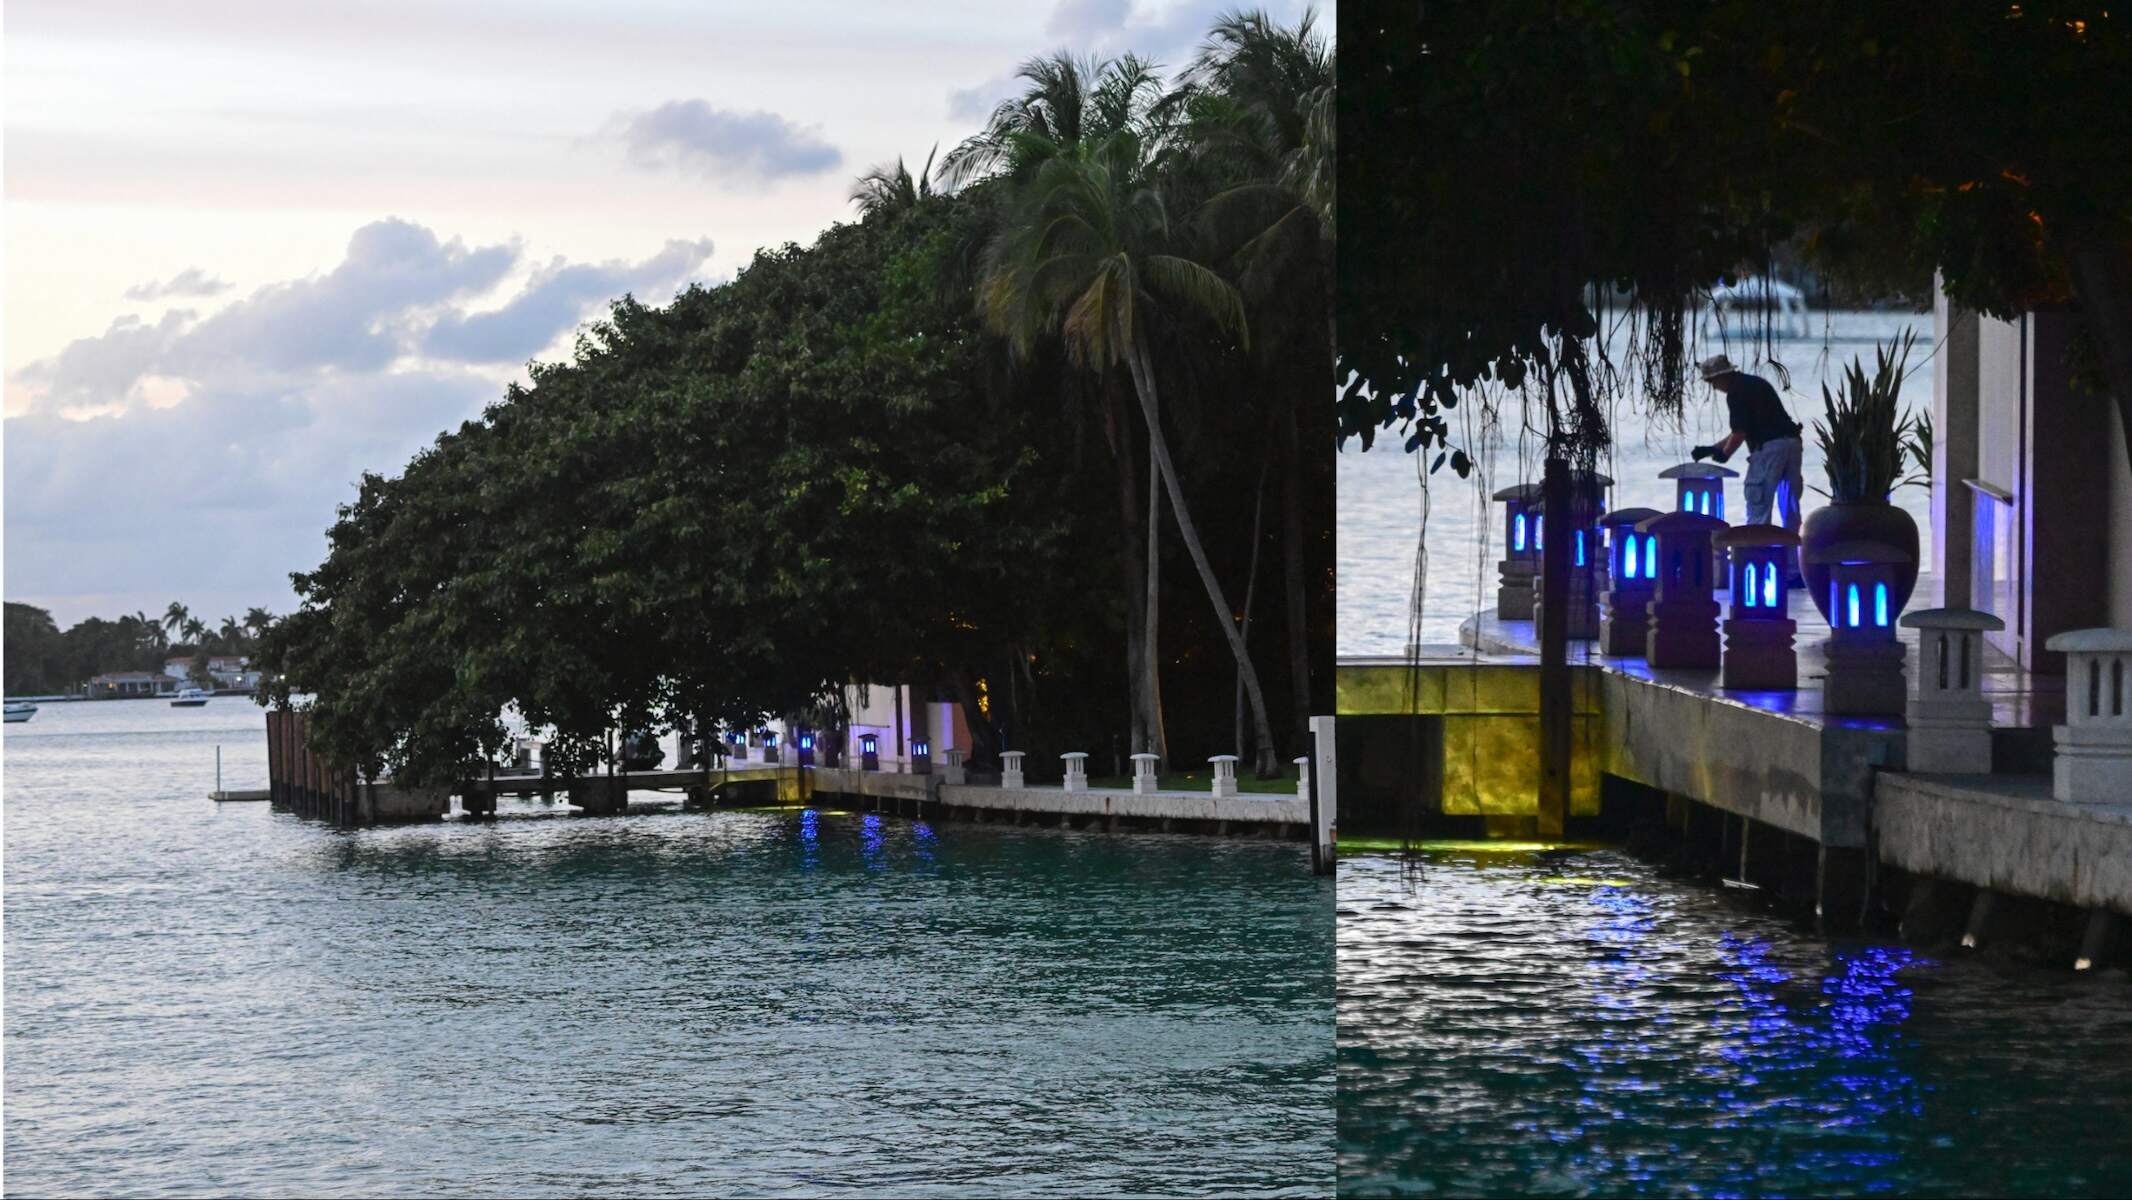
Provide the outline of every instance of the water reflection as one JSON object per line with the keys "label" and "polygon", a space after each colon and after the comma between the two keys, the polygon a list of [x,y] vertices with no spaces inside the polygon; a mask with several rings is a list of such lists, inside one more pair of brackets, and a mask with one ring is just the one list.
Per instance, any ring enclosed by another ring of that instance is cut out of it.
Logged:
{"label": "water reflection", "polygon": [[1663,880],[1619,852],[1486,854],[1441,850],[1417,869],[1390,856],[1349,857],[1341,863],[1339,953],[1341,1194],[2122,1194],[2132,1187],[2132,1149],[2118,1133],[2132,1117],[2132,1077],[2096,1064],[2132,1060],[2132,987],[2122,973],[2092,989],[2076,976],[2002,978],[1975,961],[1937,961],[1895,944],[1824,942],[1727,894]]}

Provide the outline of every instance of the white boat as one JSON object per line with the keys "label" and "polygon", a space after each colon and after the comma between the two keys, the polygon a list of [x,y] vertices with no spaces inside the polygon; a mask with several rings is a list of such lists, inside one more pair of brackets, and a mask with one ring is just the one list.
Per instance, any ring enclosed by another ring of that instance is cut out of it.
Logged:
{"label": "white boat", "polygon": [[198,707],[206,705],[209,699],[209,693],[197,687],[189,687],[179,691],[170,703],[174,707]]}
{"label": "white boat", "polygon": [[8,701],[4,707],[4,723],[23,723],[29,721],[38,711],[38,705],[25,701]]}

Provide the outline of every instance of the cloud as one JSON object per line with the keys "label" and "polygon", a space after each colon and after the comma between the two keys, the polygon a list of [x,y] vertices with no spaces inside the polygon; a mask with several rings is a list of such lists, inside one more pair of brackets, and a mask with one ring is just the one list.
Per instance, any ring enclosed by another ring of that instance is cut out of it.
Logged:
{"label": "cloud", "polygon": [[743,112],[718,109],[701,99],[671,101],[646,112],[617,115],[609,128],[624,144],[632,163],[648,169],[674,169],[735,185],[758,185],[786,178],[817,175],[838,169],[845,162],[842,152],[822,139],[817,129],[797,126],[782,116],[765,111]]}
{"label": "cloud", "polygon": [[674,241],[641,261],[574,264],[558,257],[536,267],[497,308],[475,309],[523,264],[517,243],[473,247],[404,220],[381,220],[354,232],[342,261],[324,273],[269,284],[209,315],[174,311],[151,323],[130,315],[16,372],[10,381],[30,396],[25,410],[5,421],[4,472],[8,583],[11,598],[247,594],[275,608],[288,603],[287,573],[315,565],[325,552],[324,532],[364,471],[397,472],[413,453],[495,400],[525,360],[558,341],[600,305],[626,291],[648,293],[688,281],[711,254],[710,240]]}
{"label": "cloud", "polygon": [[138,301],[150,301],[176,297],[211,297],[227,290],[233,285],[218,278],[208,276],[200,267],[190,267],[166,281],[148,281],[127,289],[124,294],[126,299]]}
{"label": "cloud", "polygon": [[523,289],[500,309],[470,314],[452,313],[439,318],[428,330],[421,347],[429,357],[468,362],[522,362],[549,345],[561,331],[574,327],[589,306],[628,294],[665,292],[653,297],[660,302],[702,265],[714,251],[709,238],[692,241],[670,241],[660,253],[640,263],[568,264],[559,258],[535,272]]}
{"label": "cloud", "polygon": [[971,87],[950,90],[947,115],[954,120],[982,122],[988,119],[998,104],[1019,93],[1021,81],[1014,74],[1001,74]]}

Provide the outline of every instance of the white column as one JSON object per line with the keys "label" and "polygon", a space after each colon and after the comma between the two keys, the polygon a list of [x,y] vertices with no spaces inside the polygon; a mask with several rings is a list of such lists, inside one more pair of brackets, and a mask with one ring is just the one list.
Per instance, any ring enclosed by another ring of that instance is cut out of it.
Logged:
{"label": "white column", "polygon": [[1086,752],[1068,752],[1061,755],[1065,768],[1063,790],[1070,792],[1081,792],[1087,790],[1087,779],[1085,768]]}
{"label": "white column", "polygon": [[1312,783],[1317,797],[1312,829],[1314,869],[1319,875],[1331,875],[1334,871],[1337,822],[1337,798],[1336,717],[1329,715],[1310,717],[1315,753]]}
{"label": "white column", "polygon": [[1297,792],[1298,798],[1307,800],[1310,794],[1311,776],[1311,760],[1307,755],[1292,760],[1298,771]]}
{"label": "white column", "polygon": [[1003,764],[1002,787],[1008,789],[1022,789],[1025,785],[1023,763],[1026,752],[1015,750],[1003,751],[1000,756]]}

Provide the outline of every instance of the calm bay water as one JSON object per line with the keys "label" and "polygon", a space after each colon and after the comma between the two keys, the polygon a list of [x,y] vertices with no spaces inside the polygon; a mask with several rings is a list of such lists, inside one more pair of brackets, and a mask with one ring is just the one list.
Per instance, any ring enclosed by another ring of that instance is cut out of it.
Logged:
{"label": "calm bay water", "polygon": [[1333,1168],[1332,894],[1297,846],[1163,836],[1106,836],[781,810],[577,819],[528,807],[493,823],[338,832],[250,805],[208,803],[217,743],[230,786],[264,786],[263,718],[249,703],[220,699],[197,711],[139,702],[53,705],[5,732],[6,1188],[9,1194],[1326,1194]]}
{"label": "calm bay water", "polygon": [[1558,855],[1451,848],[1427,854],[1410,870],[1392,856],[1350,857],[1341,863],[1339,936],[1341,1195],[2132,1195],[2132,985],[2121,970],[2084,976],[1934,959],[1889,943],[1823,941],[1699,886],[1669,882],[1615,850]]}
{"label": "calm bay water", "polygon": [[[1353,441],[1340,453],[1337,470],[1338,568],[1337,588],[1338,650],[1341,655],[1399,655],[1409,639],[1410,598],[1422,526],[1422,456],[1404,454],[1399,438],[1388,436],[1366,453]],[[1454,445],[1486,448],[1481,470],[1463,481],[1448,466],[1428,476],[1427,572],[1420,641],[1456,645],[1460,623],[1493,600],[1497,561],[1503,557],[1500,506],[1484,500],[1502,487],[1540,479],[1544,439],[1523,431],[1514,396],[1493,437],[1467,423],[1478,419],[1468,404],[1452,413]],[[1802,507],[1808,511],[1825,501],[1810,489],[1827,486],[1821,457],[1814,443],[1813,421],[1823,415],[1822,384],[1836,385],[1855,355],[1872,371],[1875,341],[1891,340],[1908,327],[1918,334],[1901,396],[1906,411],[1930,410],[1935,368],[1932,313],[1815,313],[1810,338],[1775,342],[1772,352],[1791,374],[1789,390],[1774,371],[1756,361],[1756,347],[1711,338],[1690,348],[1696,359],[1723,352],[1776,384],[1794,419],[1805,425],[1803,476],[1809,490]],[[1676,486],[1657,473],[1687,459],[1691,446],[1717,441],[1727,430],[1723,397],[1692,379],[1682,426],[1648,419],[1625,400],[1614,415],[1614,450],[1599,468],[1616,481],[1609,506],[1672,509]],[[1918,521],[1925,560],[1931,560],[1929,494],[1919,487],[1903,487],[1892,498]],[[1744,497],[1739,479],[1727,481],[1728,516],[1737,524],[1744,519]],[[1747,455],[1743,446],[1726,465],[1744,474]],[[1625,394],[1641,395],[1633,374],[1625,380]]]}

